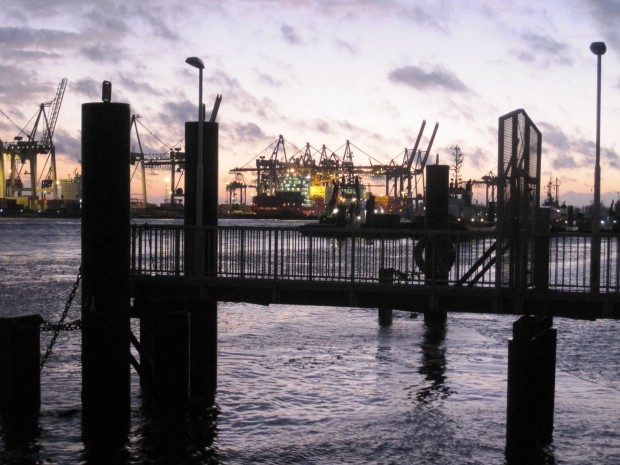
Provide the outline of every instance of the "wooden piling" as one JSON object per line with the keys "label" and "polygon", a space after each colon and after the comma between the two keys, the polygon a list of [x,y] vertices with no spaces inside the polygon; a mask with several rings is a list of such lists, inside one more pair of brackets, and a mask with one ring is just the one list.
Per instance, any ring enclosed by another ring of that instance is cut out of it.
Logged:
{"label": "wooden piling", "polygon": [[552,327],[552,318],[537,318],[529,316],[523,316],[513,324],[513,338],[509,340],[508,353],[507,431],[506,436],[506,455],[526,460],[534,458],[540,453],[543,446],[552,441],[553,425],[557,330]]}
{"label": "wooden piling", "polygon": [[128,104],[107,102],[82,104],[82,186],[83,194],[82,217],[82,383],[83,425],[86,430],[122,432],[128,430],[130,414],[129,266],[130,220],[129,216],[130,186],[129,174],[130,142],[130,108]]}

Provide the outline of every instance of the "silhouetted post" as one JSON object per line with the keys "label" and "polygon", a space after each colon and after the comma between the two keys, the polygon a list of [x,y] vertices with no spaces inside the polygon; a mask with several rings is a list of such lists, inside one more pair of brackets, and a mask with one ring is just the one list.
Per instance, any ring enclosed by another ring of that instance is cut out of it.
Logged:
{"label": "silhouetted post", "polygon": [[[379,324],[383,327],[391,326],[393,319],[393,309],[390,307],[378,307]],[[379,271],[379,284],[393,284],[393,269],[389,268],[381,268]]]}
{"label": "silhouetted post", "polygon": [[177,409],[181,412],[187,407],[189,396],[189,315],[185,309],[175,310],[175,302],[170,299],[160,299],[156,301],[151,301],[150,311],[154,314],[150,316],[155,344],[152,351],[153,363],[153,399],[156,406],[171,409]]}
{"label": "silhouetted post", "polygon": [[[191,303],[190,316],[190,400],[195,405],[205,406],[213,403],[217,381],[217,301],[203,293],[201,284],[201,291],[197,302]],[[202,215],[205,229],[204,240],[204,269],[203,276],[207,278],[216,276],[217,268],[217,223],[218,201],[218,146],[219,124],[214,122],[206,122],[203,126],[204,135],[203,142],[204,179],[202,197],[203,210]],[[195,122],[187,122],[185,127],[186,141],[186,192],[185,225],[196,225],[195,205],[197,196],[196,183],[197,138],[199,125]]]}
{"label": "silhouetted post", "polygon": [[549,276],[549,242],[550,210],[547,208],[537,208],[535,211],[535,232],[534,271],[534,283],[536,290],[544,291],[548,290]]}
{"label": "silhouetted post", "polygon": [[[449,226],[448,208],[449,204],[449,165],[426,165],[426,229],[431,231],[438,230],[447,230]],[[427,285],[447,284],[450,267],[443,266],[445,265],[451,244],[448,237],[436,234],[432,236],[426,236],[427,244],[425,248],[425,281]],[[430,318],[444,320],[448,317],[446,312],[436,308],[433,300],[431,300],[431,309],[424,314],[426,320]]]}
{"label": "silhouetted post", "polygon": [[507,431],[506,438],[506,454],[512,457],[528,459],[540,453],[541,447],[552,441],[553,428],[557,330],[552,327],[552,318],[542,318],[523,316],[513,324],[513,338],[509,340],[508,353]]}
{"label": "silhouetted post", "polygon": [[88,430],[95,430],[93,438],[101,431],[118,435],[128,430],[130,416],[129,313],[130,224],[129,212],[130,196],[129,162],[130,156],[130,108],[128,104],[104,102],[83,104],[82,109],[82,181],[83,197],[82,220],[82,383],[83,425]]}
{"label": "silhouetted post", "polygon": [[36,434],[41,401],[40,382],[40,325],[43,321],[39,314],[10,318],[0,318],[0,417],[2,428],[5,432],[7,438],[28,442]]}

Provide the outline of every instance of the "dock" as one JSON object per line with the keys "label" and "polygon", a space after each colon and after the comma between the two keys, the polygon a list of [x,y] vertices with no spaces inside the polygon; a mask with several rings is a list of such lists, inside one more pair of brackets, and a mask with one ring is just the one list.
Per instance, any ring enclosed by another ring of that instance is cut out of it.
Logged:
{"label": "dock", "polygon": [[[207,243],[217,244],[215,274],[196,273],[191,250],[198,227],[179,225],[133,225],[131,232],[131,286],[133,297],[200,293],[220,301],[243,302],[265,305],[274,304],[319,305],[371,308],[384,308],[423,313],[435,311],[538,315],[591,320],[601,318],[620,319],[620,235],[603,235],[601,239],[601,285],[597,293],[591,289],[590,278],[592,233],[542,233],[532,241],[547,248],[547,255],[524,273],[530,278],[525,286],[516,288],[509,275],[499,271],[496,233],[487,231],[431,231],[364,229],[309,236],[296,227],[269,227],[223,226],[202,228]],[[436,241],[441,237],[449,237],[455,250],[454,264],[445,280],[429,278],[416,262],[415,250],[422,240]]]}

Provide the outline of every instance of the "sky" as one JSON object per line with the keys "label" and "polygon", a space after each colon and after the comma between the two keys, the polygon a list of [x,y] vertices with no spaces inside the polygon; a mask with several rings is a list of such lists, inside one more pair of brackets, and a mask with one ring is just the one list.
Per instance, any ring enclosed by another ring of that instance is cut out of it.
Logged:
{"label": "sky", "polygon": [[[591,42],[605,41],[608,52],[602,57],[601,104],[601,193],[606,205],[620,196],[620,134],[615,124],[620,120],[620,0],[541,0],[507,2],[503,0],[203,0],[192,1],[76,0],[0,0],[0,140],[11,141],[31,121],[41,103],[52,101],[62,77],[69,80],[54,135],[60,179],[81,170],[81,104],[100,100],[102,80],[112,81],[112,101],[129,103],[133,114],[140,115],[139,133],[145,153],[161,153],[183,145],[185,121],[197,120],[198,72],[184,62],[189,55],[204,60],[204,102],[209,113],[217,94],[223,97],[219,112],[219,178],[221,203],[226,199],[225,184],[233,179],[231,168],[253,165],[257,155],[270,156],[279,134],[285,137],[288,156],[309,144],[341,153],[347,139],[354,145],[354,163],[402,161],[404,148],[412,148],[423,120],[427,122],[421,149],[427,146],[435,122],[440,123],[430,154],[444,164],[453,164],[452,147],[459,145],[464,156],[461,179],[478,179],[497,170],[498,117],[517,109],[524,109],[542,133],[542,199],[549,179],[558,180],[560,201],[579,206],[593,202],[596,126],[597,57],[589,50]],[[160,203],[167,192],[165,173],[147,174],[148,202]],[[132,184],[132,195],[140,192],[137,173]],[[132,136],[132,150],[137,150],[137,140]]]}

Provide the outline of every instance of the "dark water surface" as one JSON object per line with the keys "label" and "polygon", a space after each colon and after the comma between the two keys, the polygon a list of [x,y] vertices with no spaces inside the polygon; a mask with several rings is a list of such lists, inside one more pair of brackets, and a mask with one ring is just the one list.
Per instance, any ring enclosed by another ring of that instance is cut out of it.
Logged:
{"label": "dark water surface", "polygon": [[[112,456],[115,463],[316,464],[504,464],[506,405],[507,343],[515,317],[466,314],[451,314],[444,328],[427,328],[422,320],[397,311],[391,328],[379,328],[376,311],[355,308],[254,305],[219,303],[219,361],[217,402],[219,413],[213,429],[208,421],[198,425],[159,416],[142,404],[137,375],[132,371],[132,421],[128,442]],[[549,450],[545,463],[610,465],[620,463],[620,323],[613,321],[584,322],[555,318],[558,340],[554,441]],[[22,219],[0,219],[0,316],[38,313],[50,321],[58,320],[80,265],[80,220]],[[80,369],[80,332],[62,333],[42,374],[42,402],[39,434],[30,443],[14,445],[4,436],[0,445],[0,463],[98,463],[99,459],[86,453],[81,434]],[[68,318],[79,318],[79,294]],[[50,334],[43,333],[41,343],[44,348]]]}

